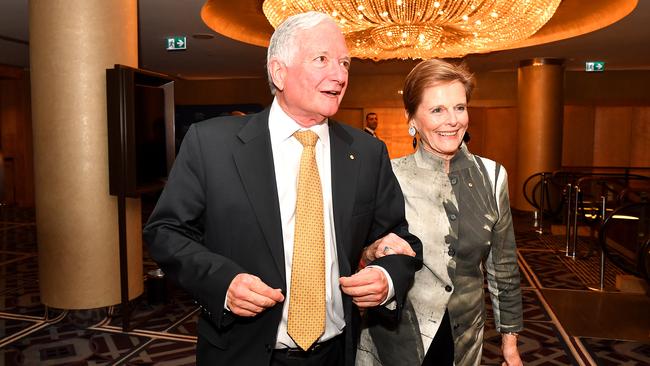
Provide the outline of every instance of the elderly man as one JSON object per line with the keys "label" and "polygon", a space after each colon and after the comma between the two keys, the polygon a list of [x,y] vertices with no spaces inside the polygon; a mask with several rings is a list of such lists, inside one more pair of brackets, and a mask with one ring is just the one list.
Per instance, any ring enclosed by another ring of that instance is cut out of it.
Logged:
{"label": "elderly man", "polygon": [[[347,86],[350,57],[341,32],[334,21],[324,14],[311,12],[289,18],[273,33],[268,52],[267,69],[274,100],[270,108],[260,113],[241,117],[223,117],[194,124],[187,133],[165,188],[145,229],[145,238],[152,256],[166,273],[191,294],[203,310],[198,326],[197,364],[209,365],[353,365],[359,324],[359,307],[383,312],[395,305],[393,315],[398,316],[415,271],[421,266],[421,242],[408,232],[401,190],[393,174],[384,144],[362,132],[328,119],[336,113]],[[357,273],[363,248],[377,241],[379,258]],[[407,241],[408,255],[393,255],[392,244]]]}

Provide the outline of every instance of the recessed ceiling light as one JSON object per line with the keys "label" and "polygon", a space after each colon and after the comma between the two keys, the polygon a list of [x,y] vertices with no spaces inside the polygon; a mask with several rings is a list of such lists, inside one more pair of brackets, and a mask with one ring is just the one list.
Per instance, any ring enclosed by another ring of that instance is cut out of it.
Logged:
{"label": "recessed ceiling light", "polygon": [[204,40],[213,39],[214,37],[214,35],[206,33],[198,33],[192,35],[192,38],[196,39],[200,39]]}

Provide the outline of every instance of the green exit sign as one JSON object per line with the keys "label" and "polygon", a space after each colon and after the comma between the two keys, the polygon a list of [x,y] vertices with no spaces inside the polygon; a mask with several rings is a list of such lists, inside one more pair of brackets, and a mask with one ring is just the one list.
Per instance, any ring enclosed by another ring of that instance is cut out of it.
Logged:
{"label": "green exit sign", "polygon": [[601,72],[605,70],[605,62],[601,61],[587,61],[585,65],[585,71],[590,72]]}
{"label": "green exit sign", "polygon": [[185,50],[187,47],[186,37],[184,36],[179,36],[177,37],[168,37],[167,40],[167,45],[166,50],[170,51],[177,50]]}

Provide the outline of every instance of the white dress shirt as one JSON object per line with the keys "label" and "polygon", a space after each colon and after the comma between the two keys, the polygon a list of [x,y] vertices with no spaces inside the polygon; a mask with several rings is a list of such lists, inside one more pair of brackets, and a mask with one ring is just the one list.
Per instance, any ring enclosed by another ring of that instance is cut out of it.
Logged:
{"label": "white dress shirt", "polygon": [[[291,298],[291,290],[290,285],[294,237],[297,182],[303,145],[292,135],[295,131],[306,130],[286,114],[275,99],[270,109],[269,120],[270,137],[273,154],[276,181],[279,201],[283,236],[287,293],[283,305],[283,313],[277,335],[276,348],[298,347],[287,333],[288,309]],[[339,268],[336,247],[332,197],[330,146],[328,125],[326,121],[309,129],[319,136],[316,146],[316,160],[318,166],[323,196],[326,279],[326,316],[325,331],[317,342],[322,342],[341,334],[345,325],[341,291],[339,287]]]}

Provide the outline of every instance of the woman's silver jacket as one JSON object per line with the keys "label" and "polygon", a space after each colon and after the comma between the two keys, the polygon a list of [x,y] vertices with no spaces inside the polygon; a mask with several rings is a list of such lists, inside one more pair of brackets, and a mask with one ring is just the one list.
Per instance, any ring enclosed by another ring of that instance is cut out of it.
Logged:
{"label": "woman's silver jacket", "polygon": [[415,275],[415,283],[408,296],[412,309],[408,305],[399,325],[386,327],[374,322],[362,330],[356,365],[420,365],[447,308],[449,312],[454,340],[455,365],[480,365],[485,318],[484,275],[485,270],[497,331],[502,332],[517,332],[523,328],[520,282],[511,212],[509,202],[506,170],[493,161],[470,154],[464,143],[451,161],[449,174],[444,173],[444,160],[420,148],[412,155],[393,160],[392,165],[404,194],[409,231],[422,239],[424,267]]}

